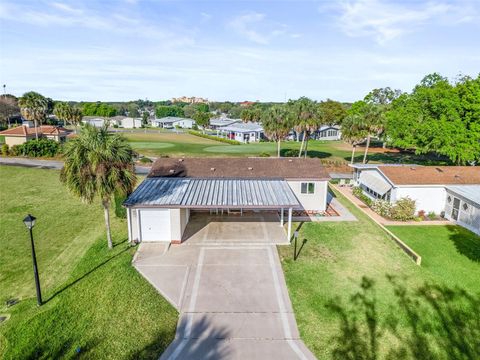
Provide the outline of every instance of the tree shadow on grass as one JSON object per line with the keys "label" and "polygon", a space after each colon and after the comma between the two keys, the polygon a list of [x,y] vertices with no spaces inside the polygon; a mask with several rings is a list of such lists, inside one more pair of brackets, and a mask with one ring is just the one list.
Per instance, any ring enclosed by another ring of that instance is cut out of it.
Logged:
{"label": "tree shadow on grass", "polygon": [[[111,256],[95,266],[83,274],[56,291],[43,302],[47,303],[58,295],[62,293],[66,290],[75,285],[97,270],[105,265],[114,259],[118,257],[130,249],[129,245],[122,250]],[[116,246],[120,245],[121,244],[117,244]]]}
{"label": "tree shadow on grass", "polygon": [[[231,336],[230,331],[222,326],[214,325],[208,318],[204,316],[197,320],[194,320],[190,330],[189,335],[186,334],[188,326],[187,321],[187,315],[183,317],[178,326],[177,333],[177,337],[166,351],[165,356],[171,356],[173,352],[178,351],[178,359],[189,359],[218,360],[231,358],[231,352],[228,346],[228,340]],[[141,359],[158,359],[159,354],[166,350],[165,340],[171,338],[170,334],[162,332],[157,335],[155,340],[154,340],[142,349],[135,352],[128,357],[132,360]]]}
{"label": "tree shadow on grass", "polygon": [[[308,150],[307,152],[307,156],[311,158],[320,158],[322,159],[332,157],[332,153],[322,151],[314,150]],[[298,155],[299,149],[294,149],[284,148],[280,150],[281,157],[298,157]],[[302,156],[303,158],[303,154],[302,152]]]}
{"label": "tree shadow on grass", "polygon": [[450,233],[449,236],[450,240],[454,243],[454,245],[459,253],[465,256],[471,260],[476,262],[480,262],[480,237],[466,229],[459,226],[448,225],[447,227]]}
{"label": "tree shadow on grass", "polygon": [[389,280],[396,302],[383,312],[380,311],[374,282],[370,279],[363,277],[359,291],[351,296],[347,304],[337,298],[331,301],[327,306],[339,319],[339,332],[331,339],[335,345],[332,354],[333,359],[352,360],[366,360],[389,359],[474,360],[480,358],[480,298],[458,288],[454,289],[438,285],[425,284],[417,289],[410,289],[395,277],[389,276]]}

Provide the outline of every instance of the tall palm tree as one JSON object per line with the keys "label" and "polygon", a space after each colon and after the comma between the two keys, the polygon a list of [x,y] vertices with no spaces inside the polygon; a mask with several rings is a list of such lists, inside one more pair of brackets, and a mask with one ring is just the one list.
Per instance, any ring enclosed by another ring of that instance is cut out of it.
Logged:
{"label": "tall palm tree", "polygon": [[71,113],[72,107],[66,102],[57,102],[54,107],[54,111],[53,112],[56,117],[60,120],[61,120],[66,124],[69,120],[71,117]]}
{"label": "tall palm tree", "polygon": [[360,143],[364,142],[366,137],[367,137],[367,133],[363,127],[363,123],[362,118],[358,115],[354,114],[350,114],[343,119],[342,124],[342,139],[343,139],[352,145],[351,165],[353,164],[355,155],[356,148]]}
{"label": "tall palm tree", "polygon": [[79,197],[86,203],[92,203],[96,198],[100,199],[104,210],[105,222],[107,234],[108,247],[113,248],[111,236],[109,210],[112,197],[115,192],[127,194],[132,191],[136,183],[136,176],[134,170],[134,154],[132,149],[125,138],[121,135],[108,133],[108,127],[96,128],[88,124],[83,126],[78,137],[71,140],[66,144],[65,155],[65,163],[60,175],[60,179],[73,194]]}
{"label": "tall palm tree", "polygon": [[25,119],[33,121],[35,125],[35,129],[36,139],[38,139],[38,122],[43,120],[46,116],[48,109],[48,102],[47,98],[36,92],[31,91],[26,93],[18,99],[18,104],[20,108],[21,114]]}
{"label": "tall palm tree", "polygon": [[277,105],[273,106],[263,113],[261,119],[262,125],[267,136],[271,139],[277,142],[277,157],[280,157],[281,141],[283,139],[288,135],[292,127],[290,121],[288,111],[285,105]]}
{"label": "tall palm tree", "polygon": [[75,127],[75,133],[77,133],[77,130],[78,126],[81,122],[83,115],[81,109],[74,107],[73,106],[70,116],[70,123],[74,125]]}
{"label": "tall palm tree", "polygon": [[316,102],[306,97],[302,97],[295,101],[289,101],[288,105],[290,109],[290,116],[295,132],[303,134],[298,156],[301,157],[303,150],[305,158],[307,156],[308,136],[314,131],[318,129],[320,120],[319,109]]}

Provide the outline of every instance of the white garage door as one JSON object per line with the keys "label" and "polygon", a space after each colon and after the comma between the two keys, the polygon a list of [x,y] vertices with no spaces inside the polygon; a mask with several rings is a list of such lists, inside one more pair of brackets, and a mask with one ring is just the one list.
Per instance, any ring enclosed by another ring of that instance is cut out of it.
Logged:
{"label": "white garage door", "polygon": [[170,213],[169,209],[157,209],[155,210],[140,210],[141,241],[171,241],[171,236]]}

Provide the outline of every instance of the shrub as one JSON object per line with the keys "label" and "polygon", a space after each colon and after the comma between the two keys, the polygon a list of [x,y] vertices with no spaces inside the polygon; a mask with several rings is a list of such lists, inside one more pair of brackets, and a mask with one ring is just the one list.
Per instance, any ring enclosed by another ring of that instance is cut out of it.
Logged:
{"label": "shrub", "polygon": [[238,145],[242,144],[238,141],[229,139],[227,139],[211,135],[204,134],[200,132],[192,130],[189,130],[188,133],[192,135],[198,136],[204,138],[230,144],[233,145]]}
{"label": "shrub", "polygon": [[432,211],[428,213],[427,216],[430,220],[435,220],[437,217],[436,213]]}
{"label": "shrub", "polygon": [[127,196],[124,194],[117,192],[115,192],[114,197],[115,213],[116,217],[124,219],[127,217],[126,209],[122,205],[125,200],[126,200]]}
{"label": "shrub", "polygon": [[13,145],[10,150],[10,154],[14,156],[18,156],[22,155],[23,147],[22,145]]}
{"label": "shrub", "polygon": [[139,161],[144,164],[152,163],[152,160],[150,158],[146,157],[141,157]]}
{"label": "shrub", "polygon": [[297,157],[298,155],[298,151],[293,150],[291,149],[287,149],[289,150],[284,151],[284,157]]}
{"label": "shrub", "polygon": [[416,205],[415,201],[407,197],[399,199],[392,207],[391,210],[391,218],[395,220],[406,221],[414,219],[415,215],[415,211]]}
{"label": "shrub", "polygon": [[391,210],[392,206],[388,201],[381,199],[377,199],[372,202],[371,206],[372,210],[378,214],[383,217],[388,218],[391,216]]}
{"label": "shrub", "polygon": [[3,145],[2,143],[1,151],[2,155],[7,156],[9,153],[9,147],[5,142]]}
{"label": "shrub", "polygon": [[260,157],[270,157],[270,154],[267,152],[263,152],[258,155]]}
{"label": "shrub", "polygon": [[427,213],[423,210],[419,210],[417,214],[418,217],[425,218],[426,214]]}
{"label": "shrub", "polygon": [[28,141],[21,145],[21,151],[22,155],[32,157],[54,157],[59,152],[60,148],[60,144],[54,140],[46,139],[35,139]]}
{"label": "shrub", "polygon": [[352,190],[353,195],[360,199],[363,202],[368,206],[370,207],[372,205],[372,201],[371,198],[370,198],[364,194],[362,189],[359,187],[354,187]]}

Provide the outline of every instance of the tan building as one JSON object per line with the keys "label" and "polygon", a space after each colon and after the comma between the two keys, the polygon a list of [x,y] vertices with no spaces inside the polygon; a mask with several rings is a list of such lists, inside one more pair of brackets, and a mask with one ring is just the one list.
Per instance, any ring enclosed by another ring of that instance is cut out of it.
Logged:
{"label": "tan building", "polygon": [[[36,131],[35,127],[30,127],[22,125],[17,127],[11,128],[0,132],[0,135],[5,137],[5,142],[9,147],[22,144],[32,139],[36,139]],[[45,138],[61,142],[65,141],[67,137],[70,133],[67,129],[60,127],[49,125],[44,125],[37,127],[38,138]]]}
{"label": "tan building", "polygon": [[172,98],[172,101],[173,103],[180,102],[193,104],[198,103],[208,103],[208,99],[199,97],[191,97],[181,96],[183,97],[176,98]]}

